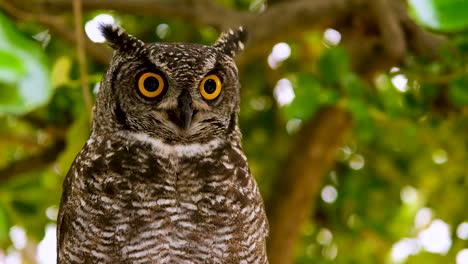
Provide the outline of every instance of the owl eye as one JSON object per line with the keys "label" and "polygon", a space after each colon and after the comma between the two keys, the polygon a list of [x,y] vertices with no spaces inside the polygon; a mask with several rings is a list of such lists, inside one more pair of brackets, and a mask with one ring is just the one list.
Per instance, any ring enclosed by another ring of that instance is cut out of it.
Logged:
{"label": "owl eye", "polygon": [[164,91],[165,87],[165,83],[162,76],[158,74],[150,72],[147,72],[140,76],[140,77],[138,81],[138,88],[140,93],[144,96],[148,98],[154,98],[161,94]]}
{"label": "owl eye", "polygon": [[220,78],[216,75],[212,74],[204,78],[201,83],[199,88],[200,90],[201,95],[207,100],[212,100],[216,99],[219,95],[221,91],[222,87],[222,84]]}

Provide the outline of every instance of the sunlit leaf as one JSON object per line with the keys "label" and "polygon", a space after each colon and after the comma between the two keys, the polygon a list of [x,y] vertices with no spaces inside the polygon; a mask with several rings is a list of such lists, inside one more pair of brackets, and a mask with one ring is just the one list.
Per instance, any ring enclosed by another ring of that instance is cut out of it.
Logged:
{"label": "sunlit leaf", "polygon": [[25,75],[26,71],[26,70],[22,62],[15,56],[8,52],[7,52],[0,50],[0,81],[7,83],[15,83],[21,77]]}
{"label": "sunlit leaf", "polygon": [[7,215],[5,211],[1,205],[0,206],[0,242],[4,240],[8,235],[8,228],[9,230]]}
{"label": "sunlit leaf", "polygon": [[433,29],[448,32],[462,31],[468,28],[468,1],[464,0],[409,0],[409,3],[413,16],[422,24]]}
{"label": "sunlit leaf", "polygon": [[49,78],[49,72],[44,54],[39,43],[35,42],[24,37],[6,17],[0,14],[0,113],[22,114],[46,103],[49,99],[51,95],[51,88]]}
{"label": "sunlit leaf", "polygon": [[72,63],[70,57],[66,56],[60,56],[55,62],[52,68],[51,75],[52,82],[54,87],[67,84],[70,80],[70,74]]}

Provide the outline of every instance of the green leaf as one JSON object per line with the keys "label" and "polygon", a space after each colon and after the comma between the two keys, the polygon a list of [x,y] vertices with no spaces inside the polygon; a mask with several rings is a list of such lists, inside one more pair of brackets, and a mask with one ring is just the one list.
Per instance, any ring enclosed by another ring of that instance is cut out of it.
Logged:
{"label": "green leaf", "polygon": [[37,204],[33,201],[16,200],[12,200],[12,206],[16,212],[17,212],[22,215],[27,216],[31,216],[37,214],[39,210],[38,209]]}
{"label": "green leaf", "polygon": [[363,95],[364,90],[364,86],[361,80],[357,75],[353,73],[350,73],[345,75],[341,82],[341,84],[343,88],[347,95],[351,98],[361,98]]}
{"label": "green leaf", "polygon": [[11,114],[23,114],[31,110],[48,102],[52,93],[51,89],[49,71],[45,54],[38,43],[24,37],[7,18],[0,13],[0,114],[4,113]]}
{"label": "green leaf", "polygon": [[290,104],[283,107],[283,111],[287,119],[296,119],[307,120],[314,114],[318,107],[321,100],[325,100],[327,98],[322,98],[321,95],[322,90],[320,82],[316,78],[311,75],[307,74],[302,74],[297,77],[294,87],[295,98]]}
{"label": "green leaf", "polygon": [[16,57],[11,54],[4,51],[0,50],[0,80],[1,82],[10,83],[14,83],[27,72],[22,62]]}
{"label": "green leaf", "polygon": [[450,86],[449,89],[449,94],[450,98],[455,105],[461,106],[468,105],[468,75],[465,75],[460,78],[453,81]]}
{"label": "green leaf", "polygon": [[409,4],[411,13],[415,19],[425,26],[437,30],[447,32],[456,32],[468,29],[468,1],[464,0],[409,0]]}
{"label": "green leaf", "polygon": [[0,242],[4,240],[8,236],[8,232],[9,228],[7,215],[5,211],[1,205],[0,206]]}
{"label": "green leaf", "polygon": [[335,84],[343,80],[350,70],[350,66],[349,59],[347,52],[343,48],[339,47],[333,47],[324,53],[320,58],[318,62],[319,68],[321,75],[325,81],[329,84]]}

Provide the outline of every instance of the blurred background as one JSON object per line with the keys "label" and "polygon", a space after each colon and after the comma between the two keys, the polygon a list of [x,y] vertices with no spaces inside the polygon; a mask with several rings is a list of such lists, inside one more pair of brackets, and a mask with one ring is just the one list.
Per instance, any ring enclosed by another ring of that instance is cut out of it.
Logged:
{"label": "blurred background", "polygon": [[240,123],[243,134],[243,146],[266,203],[271,229],[268,245],[270,264],[306,263],[413,263],[417,264],[468,263],[468,1],[464,0],[184,0],[72,0],[0,0],[0,263],[11,264],[28,263],[55,264],[55,227],[62,182],[71,163],[89,135],[91,107],[112,53],[95,26],[100,22],[120,24],[130,33],[147,42],[195,42],[209,45],[215,41],[221,31],[243,24],[251,34],[245,52],[238,59],[242,86]]}

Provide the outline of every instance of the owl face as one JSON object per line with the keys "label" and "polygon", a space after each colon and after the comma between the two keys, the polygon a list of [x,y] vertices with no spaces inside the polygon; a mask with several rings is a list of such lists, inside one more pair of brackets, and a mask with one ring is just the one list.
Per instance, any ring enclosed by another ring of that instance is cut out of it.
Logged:
{"label": "owl face", "polygon": [[109,43],[116,51],[111,65],[102,82],[95,110],[94,128],[125,130],[145,134],[172,144],[193,142],[202,143],[214,138],[225,137],[237,127],[237,114],[239,106],[239,82],[234,57],[242,48],[245,40],[245,32],[241,29],[224,33],[213,46],[207,46],[195,44],[145,43],[128,34],[118,27],[105,25],[101,28]]}

